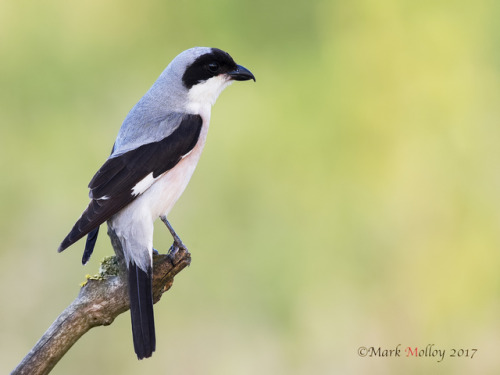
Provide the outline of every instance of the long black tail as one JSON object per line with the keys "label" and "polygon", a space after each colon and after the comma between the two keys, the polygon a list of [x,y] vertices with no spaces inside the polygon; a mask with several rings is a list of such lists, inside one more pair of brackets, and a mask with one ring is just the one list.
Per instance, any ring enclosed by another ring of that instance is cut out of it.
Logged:
{"label": "long black tail", "polygon": [[156,345],[152,293],[152,272],[150,267],[146,272],[139,268],[133,263],[129,263],[128,270],[129,292],[131,317],[134,348],[138,359],[149,358],[155,350]]}

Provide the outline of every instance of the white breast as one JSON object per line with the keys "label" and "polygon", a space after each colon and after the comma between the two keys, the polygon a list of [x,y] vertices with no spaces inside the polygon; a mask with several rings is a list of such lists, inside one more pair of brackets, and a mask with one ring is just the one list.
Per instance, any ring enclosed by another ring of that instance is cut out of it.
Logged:
{"label": "white breast", "polygon": [[203,119],[203,123],[198,142],[192,150],[182,158],[176,166],[159,177],[154,182],[142,195],[138,197],[128,206],[123,211],[133,210],[134,213],[137,209],[148,210],[150,216],[153,221],[163,215],[167,215],[184,191],[194,171],[199,160],[205,143],[208,130],[208,123],[207,119]]}

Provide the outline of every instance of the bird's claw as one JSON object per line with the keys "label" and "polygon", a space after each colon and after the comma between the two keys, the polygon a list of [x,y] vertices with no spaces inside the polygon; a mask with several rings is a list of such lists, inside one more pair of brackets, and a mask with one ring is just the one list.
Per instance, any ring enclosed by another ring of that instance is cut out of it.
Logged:
{"label": "bird's claw", "polygon": [[173,265],[174,263],[175,265],[175,257],[180,249],[181,249],[187,252],[187,248],[182,242],[178,235],[177,235],[165,216],[160,216],[161,219],[167,227],[171,234],[174,240],[174,242],[172,246],[171,246],[169,250],[168,255]]}
{"label": "bird's claw", "polygon": [[181,242],[175,241],[174,241],[167,254],[173,264],[175,264],[175,258],[179,250],[188,251],[187,247],[180,241]]}

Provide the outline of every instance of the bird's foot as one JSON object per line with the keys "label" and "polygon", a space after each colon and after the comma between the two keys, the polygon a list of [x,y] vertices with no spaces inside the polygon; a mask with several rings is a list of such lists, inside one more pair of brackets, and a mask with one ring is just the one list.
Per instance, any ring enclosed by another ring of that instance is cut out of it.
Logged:
{"label": "bird's foot", "polygon": [[171,258],[172,262],[180,249],[181,250],[187,251],[187,249],[185,245],[181,242],[182,243],[178,243],[174,241],[174,242],[170,248],[167,255]]}
{"label": "bird's foot", "polygon": [[170,232],[174,240],[173,244],[172,245],[169,250],[168,255],[173,265],[174,263],[175,265],[175,258],[179,250],[182,250],[188,252],[188,248],[184,245],[182,241],[176,233],[171,225],[165,216],[162,216],[161,219],[165,225],[166,225]]}
{"label": "bird's foot", "polygon": [[179,252],[179,250],[183,250],[184,252],[188,252],[188,250],[186,246],[181,242],[183,241],[177,242],[174,238],[174,242],[170,248],[167,255],[169,257],[170,261],[173,265],[177,264],[178,260],[176,260],[176,257]]}

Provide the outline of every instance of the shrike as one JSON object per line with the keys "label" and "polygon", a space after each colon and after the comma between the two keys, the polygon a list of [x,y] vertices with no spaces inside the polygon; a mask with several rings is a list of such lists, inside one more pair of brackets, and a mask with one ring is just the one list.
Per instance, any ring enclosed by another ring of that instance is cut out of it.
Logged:
{"label": "shrike", "polygon": [[134,348],[139,359],[150,357],[156,347],[152,293],[153,222],[159,217],[167,225],[174,238],[174,247],[183,246],[167,220],[167,215],[186,187],[199,159],[206,140],[212,106],[223,89],[234,81],[256,80],[253,74],[245,68],[236,64],[229,54],[217,48],[195,47],[182,52],[169,64],[149,90],[130,111],[120,129],[110,156],[89,183],[90,204],[57,250],[61,252],[84,236],[88,235],[82,261],[84,265],[92,254],[100,225],[107,221],[108,226],[115,232],[121,242],[128,271],[129,294]]}

